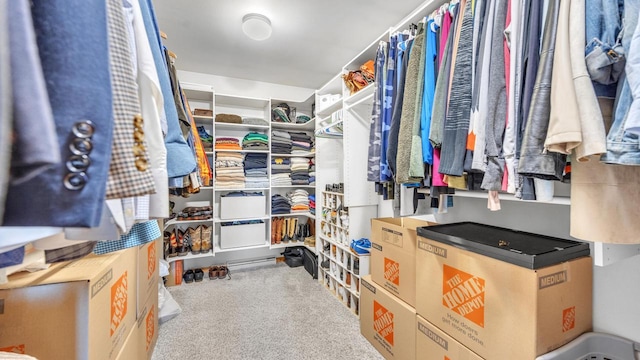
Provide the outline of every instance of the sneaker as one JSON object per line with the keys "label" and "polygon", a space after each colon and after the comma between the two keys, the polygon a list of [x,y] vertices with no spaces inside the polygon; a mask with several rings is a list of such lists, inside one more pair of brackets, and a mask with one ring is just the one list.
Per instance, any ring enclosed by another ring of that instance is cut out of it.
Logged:
{"label": "sneaker", "polygon": [[[355,275],[359,275],[359,259],[355,258],[353,262],[353,272]],[[358,290],[359,292],[359,287]]]}
{"label": "sneaker", "polygon": [[194,271],[194,278],[195,282],[200,282],[202,281],[204,277],[204,273],[202,269],[199,268]]}
{"label": "sneaker", "polygon": [[359,255],[363,255],[371,253],[370,252],[371,244],[369,240],[365,238],[363,238],[356,240],[352,240],[351,245],[351,250],[355,253]]}
{"label": "sneaker", "polygon": [[329,261],[328,259],[321,262],[321,268],[326,269],[330,268],[329,267]]}

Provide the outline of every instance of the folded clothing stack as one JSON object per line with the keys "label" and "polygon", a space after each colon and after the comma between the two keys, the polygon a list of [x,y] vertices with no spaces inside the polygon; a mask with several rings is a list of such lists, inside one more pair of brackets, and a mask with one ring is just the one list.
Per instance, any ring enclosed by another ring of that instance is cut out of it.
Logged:
{"label": "folded clothing stack", "polygon": [[242,150],[242,148],[238,139],[237,138],[229,137],[217,137],[216,140],[215,144],[215,148],[218,150]]}
{"label": "folded clothing stack", "polygon": [[247,153],[244,159],[245,183],[247,188],[267,188],[270,186],[267,172],[267,154],[255,153]]}
{"label": "folded clothing stack", "polygon": [[292,185],[309,185],[309,167],[310,161],[308,158],[296,157],[292,157],[291,160],[291,173]]}
{"label": "folded clothing stack", "polygon": [[313,145],[312,137],[304,132],[289,132],[290,138],[292,142],[292,147],[291,154],[296,155],[300,155],[305,154],[311,152]]}
{"label": "folded clothing stack", "polygon": [[245,181],[243,161],[243,155],[239,153],[219,152],[216,155],[215,169],[216,175],[216,187],[223,189],[243,188],[245,185]]}
{"label": "folded clothing stack", "polygon": [[291,205],[288,199],[280,194],[276,194],[272,196],[271,203],[271,213],[274,214],[287,214],[291,212]]}
{"label": "folded clothing stack", "polygon": [[316,204],[315,203],[315,194],[311,194],[308,196],[309,202],[310,213],[315,215]]}
{"label": "folded clothing stack", "polygon": [[287,197],[291,205],[291,212],[310,212],[309,199],[309,193],[305,190],[301,189],[297,189],[293,191],[288,193],[287,192]]}
{"label": "folded clothing stack", "polygon": [[250,117],[243,117],[242,119],[242,123],[245,124],[251,125],[268,126],[268,121],[262,118]]}
{"label": "folded clothing stack", "polygon": [[278,154],[291,154],[292,148],[292,142],[291,137],[288,132],[280,131],[274,130],[276,131],[272,131],[271,144],[271,152]]}
{"label": "folded clothing stack", "polygon": [[291,175],[291,162],[289,158],[280,158],[276,157],[271,159],[271,180],[273,186],[292,186]]}
{"label": "folded clothing stack", "polygon": [[215,122],[230,123],[235,123],[240,124],[242,123],[242,119],[239,115],[231,114],[217,114],[215,117]]}
{"label": "folded clothing stack", "polygon": [[262,134],[255,132],[250,132],[243,138],[242,143],[242,149],[247,150],[269,150],[268,143],[268,137],[266,134]]}

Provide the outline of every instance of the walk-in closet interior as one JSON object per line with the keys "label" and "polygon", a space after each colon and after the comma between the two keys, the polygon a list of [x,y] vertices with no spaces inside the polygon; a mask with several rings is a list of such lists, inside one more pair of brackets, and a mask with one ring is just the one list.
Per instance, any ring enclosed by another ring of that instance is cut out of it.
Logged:
{"label": "walk-in closet interior", "polygon": [[640,0],[501,0],[305,1],[37,0],[0,0],[0,359],[172,360],[193,359],[581,360],[586,359],[640,360],[640,76]]}

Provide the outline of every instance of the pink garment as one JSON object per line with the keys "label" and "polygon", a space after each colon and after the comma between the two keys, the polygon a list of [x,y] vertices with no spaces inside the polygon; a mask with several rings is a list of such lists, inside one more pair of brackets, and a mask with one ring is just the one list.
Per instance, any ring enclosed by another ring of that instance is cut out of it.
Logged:
{"label": "pink garment", "polygon": [[443,57],[446,44],[452,21],[452,18],[448,10],[443,15],[441,30],[440,44],[439,48],[440,50],[438,56],[438,61],[440,66]]}
{"label": "pink garment", "polygon": [[439,167],[440,163],[440,149],[438,148],[434,148],[433,165],[433,169],[432,186],[448,186],[448,185],[444,180],[444,175],[438,172]]}
{"label": "pink garment", "polygon": [[[439,49],[438,60],[440,66],[445,50],[445,48],[452,22],[452,18],[450,12],[446,11],[443,17],[441,28],[440,44]],[[434,148],[433,160],[432,175],[432,186],[449,186],[444,180],[444,175],[438,172],[440,161],[440,148]]]}

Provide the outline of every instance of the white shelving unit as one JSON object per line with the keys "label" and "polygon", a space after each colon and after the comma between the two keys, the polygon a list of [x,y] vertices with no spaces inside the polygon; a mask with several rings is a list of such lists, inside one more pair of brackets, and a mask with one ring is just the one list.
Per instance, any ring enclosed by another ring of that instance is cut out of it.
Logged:
{"label": "white shelving unit", "polygon": [[[295,123],[296,118],[291,118],[292,122],[285,122],[271,121],[271,131],[294,132],[304,133],[310,136],[315,144],[314,130],[316,125],[316,118],[313,113],[313,105],[315,101],[315,97],[313,95],[301,102],[296,102],[276,99],[272,99],[272,109],[281,103],[286,103],[290,108],[292,113],[295,110],[296,117],[301,114],[309,116],[311,120],[305,123]],[[271,185],[272,195],[279,194],[286,197],[287,193],[294,191],[296,189],[302,189],[306,191],[311,195],[315,194],[316,185],[294,185],[288,186]],[[272,224],[279,218],[296,218],[298,223],[305,223],[311,218],[314,222],[317,217],[309,212],[297,212],[293,211],[287,214],[271,214]],[[306,246],[303,241],[290,241],[286,243],[276,243],[272,241],[270,249],[282,249],[288,247],[299,246],[303,246],[315,253],[317,253],[315,246]],[[309,152],[297,154],[291,154],[271,153],[271,158],[306,158],[310,160],[315,160],[316,154],[314,150]]]}
{"label": "white shelving unit", "polygon": [[345,194],[323,191],[321,197],[321,212],[319,218],[319,230],[317,238],[319,261],[319,281],[356,315],[359,315],[360,281],[361,276],[369,273],[369,255],[358,255],[350,249],[350,231],[349,227],[350,217],[349,209],[344,206]]}

